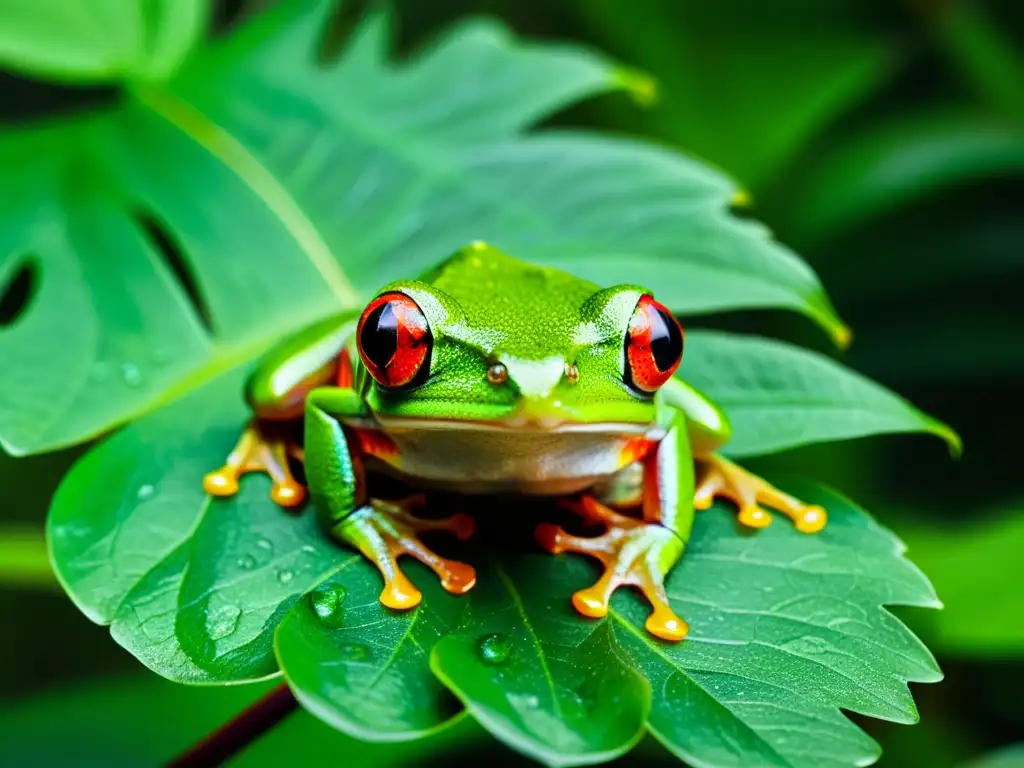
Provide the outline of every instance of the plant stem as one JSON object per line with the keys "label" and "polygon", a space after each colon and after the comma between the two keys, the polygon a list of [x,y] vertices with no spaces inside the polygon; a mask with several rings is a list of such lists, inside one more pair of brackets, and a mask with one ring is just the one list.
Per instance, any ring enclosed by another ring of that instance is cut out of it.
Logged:
{"label": "plant stem", "polygon": [[166,768],[210,768],[221,765],[282,721],[299,707],[287,684],[281,684],[257,701],[234,718],[167,764]]}
{"label": "plant stem", "polygon": [[0,585],[36,588],[51,588],[57,585],[50,564],[44,534],[39,529],[27,527],[0,527]]}

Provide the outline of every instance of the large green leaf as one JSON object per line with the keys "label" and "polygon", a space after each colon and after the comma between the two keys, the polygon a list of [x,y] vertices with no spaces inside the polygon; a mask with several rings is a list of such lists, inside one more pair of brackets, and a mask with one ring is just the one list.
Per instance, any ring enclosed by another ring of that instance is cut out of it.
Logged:
{"label": "large green leaf", "polygon": [[[170,398],[255,355],[281,335],[364,295],[395,274],[407,276],[472,239],[486,238],[519,254],[611,282],[645,274],[680,311],[776,306],[801,310],[841,338],[845,333],[811,271],[757,226],[725,215],[735,187],[719,175],[671,153],[638,143],[570,135],[515,139],[517,131],[578,98],[632,82],[621,70],[585,50],[520,44],[490,22],[466,22],[415,58],[399,64],[389,61],[384,20],[373,16],[359,27],[341,58],[326,66],[315,57],[328,3],[284,2],[217,44],[199,48],[166,80],[131,81],[115,108],[29,130],[0,133],[0,287],[28,283],[27,299],[0,332],[0,387],[8,395],[0,412],[0,441],[12,454],[39,451],[82,440]],[[167,241],[181,258],[163,253]]]}
{"label": "large green leaf", "polygon": [[433,646],[431,666],[442,681],[458,694],[476,720],[511,745],[546,764],[556,766],[604,762],[631,748],[640,739],[650,705],[651,686],[629,660],[621,655],[610,626],[583,621],[567,610],[567,597],[571,592],[564,563],[554,564],[535,555],[514,554],[490,557],[478,574],[478,583],[459,629],[442,638]]}
{"label": "large green leaf", "polygon": [[765,454],[810,443],[846,439],[883,433],[929,432],[944,438],[955,453],[960,451],[960,439],[948,426],[914,408],[909,402],[861,375],[843,367],[823,355],[773,340],[706,331],[689,332],[680,375],[707,393],[712,399],[725,409],[733,424],[733,438],[723,451],[733,457]]}
{"label": "large green leaf", "polygon": [[[399,616],[383,610],[376,599],[380,579],[370,565],[320,534],[309,508],[293,516],[271,504],[267,478],[247,477],[237,498],[212,500],[202,490],[202,475],[223,461],[244,419],[240,369],[139,420],[91,450],[70,472],[55,497],[47,529],[57,573],[73,599],[95,621],[111,624],[115,638],[149,667],[174,680],[205,683],[250,680],[276,673],[280,663],[301,700],[315,713],[343,730],[369,738],[411,738],[442,725],[456,709],[430,666],[486,728],[516,748],[551,763],[582,764],[620,754],[636,741],[654,687],[650,727],[673,750],[718,766],[731,743],[743,758],[779,754],[800,765],[801,749],[821,749],[837,765],[872,753],[871,743],[835,712],[837,706],[903,721],[913,718],[912,704],[899,680],[935,678],[928,655],[879,605],[930,602],[928,583],[901,558],[896,541],[841,499],[795,485],[794,490],[829,507],[833,522],[822,537],[797,535],[783,522],[754,537],[740,533],[724,509],[699,515],[693,543],[672,581],[677,610],[691,621],[693,637],[677,648],[649,640],[642,629],[645,612],[639,601],[620,597],[614,617],[598,625],[574,616],[567,601],[570,593],[595,577],[593,568],[578,557],[552,558],[522,550],[483,562],[478,547],[465,552],[479,566],[480,584],[467,598],[447,596],[424,569],[410,569],[427,596],[422,608]],[[738,403],[749,386],[748,406],[733,413],[737,435],[758,434],[776,402],[759,399],[773,359],[755,353],[763,341],[697,333],[726,370],[748,359],[749,373],[732,384]],[[836,747],[807,746],[785,734],[811,728],[816,740],[836,731]],[[847,380],[836,376],[816,379],[820,397],[834,397]],[[789,403],[789,419],[812,424],[820,409],[814,401],[803,411]],[[856,422],[837,420],[831,438],[860,433]],[[867,413],[888,401],[865,396],[859,407]],[[783,697],[783,709],[764,711],[765,697]],[[691,724],[714,720],[707,739]],[[755,704],[733,701],[741,693]]]}
{"label": "large green leaf", "polygon": [[865,23],[862,4],[848,0],[823,4],[814,0],[786,0],[767,3],[727,0],[710,3],[699,0],[658,0],[646,3],[643,13],[626,3],[580,0],[576,4],[584,20],[590,22],[597,35],[636,64],[658,74],[660,99],[645,120],[654,132],[724,168],[755,191],[765,186],[820,129],[856,104],[890,78],[899,59],[896,41],[884,32]]}

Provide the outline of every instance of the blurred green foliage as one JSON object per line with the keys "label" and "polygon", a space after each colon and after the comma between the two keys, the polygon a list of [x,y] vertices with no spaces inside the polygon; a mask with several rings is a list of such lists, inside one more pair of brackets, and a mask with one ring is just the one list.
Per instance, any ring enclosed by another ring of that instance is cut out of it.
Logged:
{"label": "blurred green foliage", "polygon": [[[921,2],[780,0],[715,3],[647,0],[633,5],[610,0],[526,4],[505,0],[406,0],[397,4],[403,50],[411,50],[456,19],[483,11],[501,15],[523,34],[584,41],[652,74],[660,85],[657,103],[640,112],[620,95],[605,95],[555,119],[560,124],[600,124],[629,134],[654,135],[733,174],[752,195],[755,214],[814,264],[857,340],[845,356],[852,366],[899,390],[963,434],[966,456],[950,469],[937,445],[895,439],[800,450],[759,462],[824,478],[869,508],[910,542],[910,554],[931,576],[948,608],[939,617],[903,614],[938,653],[946,682],[916,689],[923,721],[913,729],[864,723],[886,750],[882,765],[957,766],[984,751],[1019,739],[1024,723],[1018,692],[1024,683],[1024,634],[1019,590],[1024,564],[1019,556],[1021,488],[1018,439],[1023,423],[1018,382],[1024,365],[1024,309],[1018,297],[1024,268],[1022,85],[1024,8],[1012,0]],[[100,733],[92,712],[128,698],[124,690],[96,706],[68,689],[23,703],[25,697],[75,679],[96,678],[134,665],[62,598],[10,584],[0,588],[5,629],[0,690],[11,704],[0,716],[5,742],[12,733],[52,743],[54,733]],[[66,453],[1,464],[3,519],[37,524],[70,458]],[[81,104],[82,94],[8,76],[0,84],[8,121],[44,110],[62,112]],[[813,344],[821,342],[787,317],[762,312],[731,318],[708,315],[700,323],[780,335]],[[193,712],[201,698],[149,682],[154,710]],[[52,71],[117,72],[127,61],[48,61]],[[141,747],[140,760],[158,760],[187,742],[162,742],[156,730]],[[196,736],[238,706],[232,691],[215,694],[227,702],[193,727]],[[131,63],[159,73],[172,50]],[[269,755],[287,735],[283,729],[252,749]],[[0,51],[16,51],[18,34],[0,35]],[[59,387],[61,371],[45,369],[43,385]],[[36,713],[36,732],[10,713]],[[226,4],[220,23],[233,17],[237,4]],[[1019,751],[998,757],[1011,766]],[[94,91],[86,100],[118,96]],[[96,760],[113,759],[100,745]],[[301,732],[309,719],[286,726]]]}

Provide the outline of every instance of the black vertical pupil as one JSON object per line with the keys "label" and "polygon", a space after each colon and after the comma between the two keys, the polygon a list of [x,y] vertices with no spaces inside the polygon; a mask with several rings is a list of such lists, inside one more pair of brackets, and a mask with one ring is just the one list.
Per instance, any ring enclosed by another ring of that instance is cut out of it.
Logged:
{"label": "black vertical pupil", "polygon": [[398,321],[391,303],[387,302],[373,310],[364,322],[360,338],[360,344],[364,355],[380,369],[384,369],[392,359],[397,349]]}
{"label": "black vertical pupil", "polygon": [[682,336],[677,323],[662,310],[656,308],[651,317],[651,332],[650,347],[656,365],[659,371],[666,371],[676,364],[682,354]]}

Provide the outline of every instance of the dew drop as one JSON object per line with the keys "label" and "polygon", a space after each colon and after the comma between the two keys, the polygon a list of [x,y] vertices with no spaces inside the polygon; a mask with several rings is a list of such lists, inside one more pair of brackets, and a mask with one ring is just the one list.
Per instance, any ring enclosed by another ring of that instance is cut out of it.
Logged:
{"label": "dew drop", "polygon": [[244,570],[252,570],[256,565],[256,561],[254,557],[250,555],[245,555],[237,559],[237,566]]}
{"label": "dew drop", "polygon": [[317,550],[313,545],[304,545],[300,548],[302,552],[308,554],[315,554]]}
{"label": "dew drop", "polygon": [[137,500],[144,501],[150,499],[155,495],[155,487],[151,484],[144,484],[139,487],[137,491]]}
{"label": "dew drop", "polygon": [[338,649],[341,656],[348,661],[364,662],[370,660],[371,654],[369,647],[359,643],[343,643]]}
{"label": "dew drop", "polygon": [[173,361],[173,355],[170,350],[162,348],[154,348],[150,353],[150,359],[153,364],[158,367],[162,367]]}
{"label": "dew drop", "polygon": [[128,362],[122,364],[121,369],[121,374],[123,382],[130,387],[139,387],[143,382],[143,375],[139,366],[134,363]]}
{"label": "dew drop", "polygon": [[345,588],[326,585],[322,585],[311,591],[309,596],[311,605],[317,616],[324,625],[332,628],[341,626],[343,618],[343,603],[346,596]]}
{"label": "dew drop", "polygon": [[480,638],[477,645],[477,650],[481,661],[490,666],[500,666],[509,660],[511,653],[511,643],[508,637],[499,633],[491,633]]}
{"label": "dew drop", "polygon": [[288,584],[294,577],[294,573],[290,570],[284,569],[278,572],[278,581],[282,584]]}
{"label": "dew drop", "polygon": [[259,548],[268,552],[273,550],[273,544],[268,540],[264,538],[257,539],[256,546]]}
{"label": "dew drop", "polygon": [[211,639],[216,641],[229,636],[235,632],[238,626],[241,610],[235,605],[224,605],[210,613],[207,618],[207,631]]}
{"label": "dew drop", "polygon": [[818,654],[827,652],[830,647],[827,641],[819,637],[813,636],[804,636],[785,643],[782,647],[786,650],[796,654]]}

